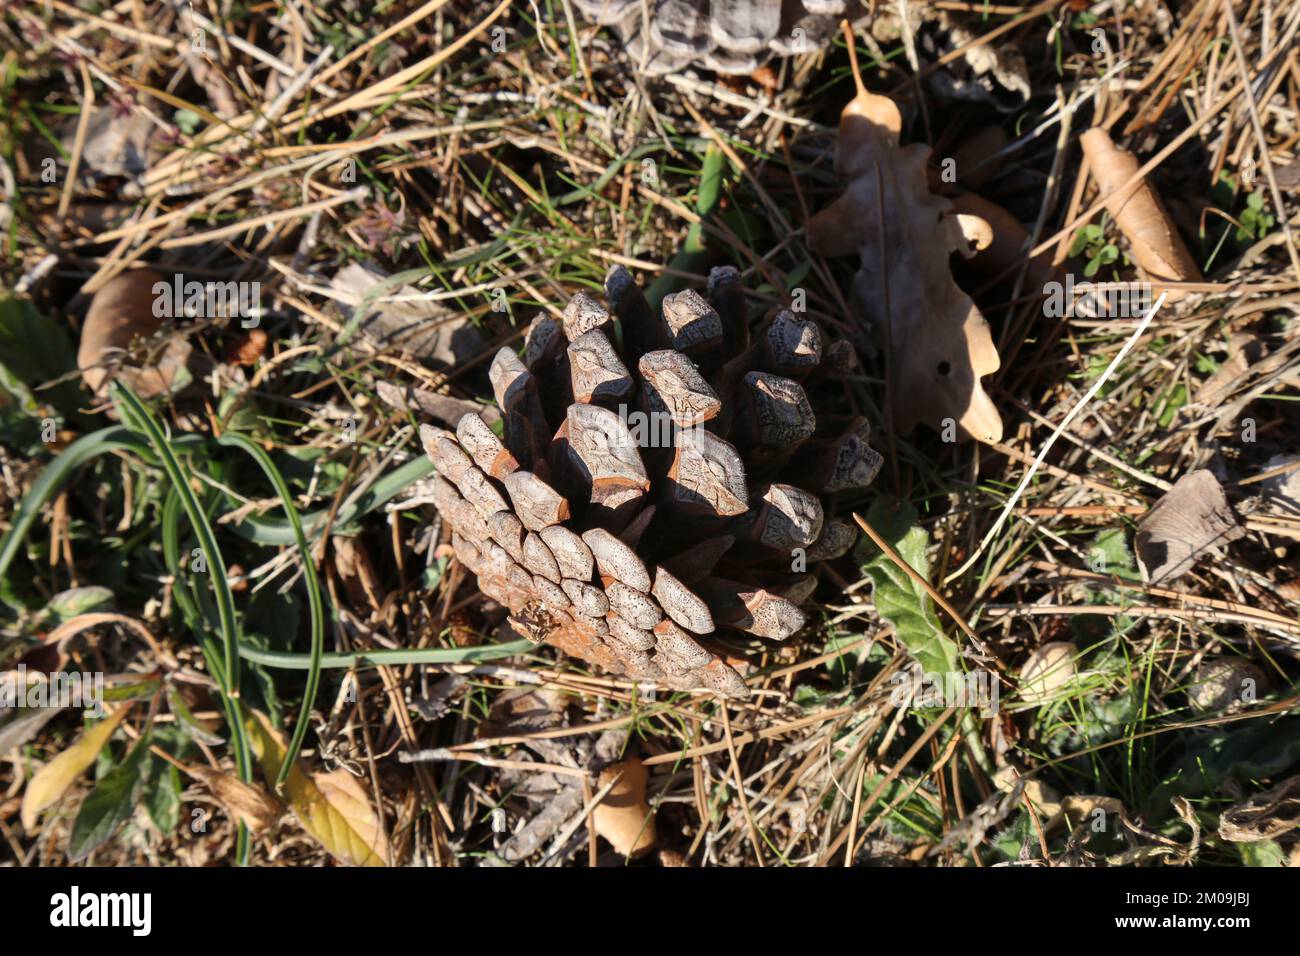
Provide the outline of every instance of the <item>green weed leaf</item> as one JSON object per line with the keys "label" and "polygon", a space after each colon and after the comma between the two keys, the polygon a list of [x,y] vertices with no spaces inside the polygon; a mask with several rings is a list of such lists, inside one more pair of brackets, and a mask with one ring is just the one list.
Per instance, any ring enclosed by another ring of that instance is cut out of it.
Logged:
{"label": "green weed leaf", "polygon": [[[925,590],[884,554],[868,543],[867,561],[863,570],[872,578],[874,603],[881,616],[894,625],[903,644],[927,673],[957,672],[958,648],[943,632],[931,599]],[[921,575],[928,578],[929,571],[926,550],[929,541],[928,534],[916,524],[916,512],[908,503],[897,504],[880,498],[869,511],[867,520],[876,531],[897,550],[900,556]]]}

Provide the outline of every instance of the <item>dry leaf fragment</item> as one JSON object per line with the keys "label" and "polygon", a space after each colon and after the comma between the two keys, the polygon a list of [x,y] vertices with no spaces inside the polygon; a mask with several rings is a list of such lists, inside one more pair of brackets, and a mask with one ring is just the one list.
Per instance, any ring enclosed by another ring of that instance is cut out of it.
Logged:
{"label": "dry leaf fragment", "polygon": [[184,386],[189,380],[187,368],[192,349],[184,339],[174,338],[168,342],[154,366],[144,368],[120,365],[125,352],[135,340],[150,338],[162,328],[163,320],[154,314],[154,284],[163,281],[157,273],[147,270],[132,270],[123,273],[108,282],[95,293],[82,329],[77,358],[83,379],[93,393],[100,395],[111,378],[119,377],[143,398],[151,398]]}
{"label": "dry leaf fragment", "polygon": [[1098,813],[1119,818],[1125,815],[1124,804],[1114,797],[1086,795],[1070,795],[1062,798],[1060,815],[1051,821],[1047,828],[1052,829],[1062,821],[1068,822],[1075,829],[1095,819]]}
{"label": "dry leaf fragment", "polygon": [[[386,866],[391,864],[390,848],[380,820],[366,792],[345,769],[323,774],[305,772],[300,765],[294,765],[284,785],[284,799],[305,831],[315,839],[334,857],[344,863],[362,866]],[[274,780],[278,774],[286,749],[283,739],[264,714],[253,711],[245,721],[249,733],[250,743],[267,780]]]}
{"label": "dry leaf fragment", "polygon": [[1098,184],[1107,209],[1128,241],[1137,265],[1153,279],[1179,282],[1200,280],[1202,275],[1155,190],[1145,176],[1125,190],[1124,186],[1142,167],[1134,155],[1116,146],[1105,129],[1093,128],[1082,134],[1080,141],[1092,175]]}
{"label": "dry leaf fragment", "polygon": [[[921,143],[900,148],[901,114],[892,99],[867,92],[858,79],[858,93],[841,114],[835,171],[849,182],[846,193],[808,222],[809,245],[821,255],[859,254],[861,262],[854,289],[872,336],[890,354],[891,391],[896,426],[907,432],[921,421],[942,432],[951,419],[965,436],[993,443],[1002,439],[1002,419],[979,381],[999,368],[1000,362],[986,319],[953,279],[948,257],[952,252],[973,253],[969,240],[976,217],[957,215],[950,200],[929,191],[927,165],[930,149]],[[986,241],[991,235],[986,226],[975,231]]]}
{"label": "dry leaf fragment", "polygon": [[1280,189],[1290,191],[1300,188],[1300,160],[1293,160],[1287,164],[1274,166],[1274,175]]}
{"label": "dry leaf fragment", "polygon": [[601,772],[598,783],[601,789],[616,779],[613,787],[592,813],[592,821],[597,834],[607,840],[618,853],[626,857],[636,857],[652,849],[656,840],[654,813],[645,799],[648,773],[640,759],[633,758],[611,765]]}
{"label": "dry leaf fragment", "polygon": [[269,339],[265,330],[255,328],[248,331],[230,343],[226,349],[223,358],[230,365],[254,366],[266,351]]}
{"label": "dry leaf fragment", "polygon": [[[486,347],[486,340],[466,314],[454,312],[428,297],[414,286],[405,285],[380,297],[403,300],[374,303],[360,326],[361,334],[378,348],[400,350],[453,368],[475,359]],[[331,287],[343,301],[343,308],[349,316],[368,293],[388,278],[376,268],[353,262],[331,279]]]}
{"label": "dry leaf fragment", "polygon": [[[143,110],[132,110],[124,116],[119,115],[112,106],[94,107],[86,127],[85,142],[81,152],[80,167],[83,171],[99,177],[133,176],[143,173],[149,168],[151,155],[149,140],[155,128],[154,123]],[[75,139],[76,122],[70,122],[63,138],[65,149],[71,152]]]}
{"label": "dry leaf fragment", "polygon": [[384,603],[386,592],[376,572],[368,550],[360,537],[333,535],[331,539],[333,551],[335,569],[347,591],[349,605],[358,611],[378,612]]}
{"label": "dry leaf fragment", "polygon": [[979,34],[966,28],[958,17],[944,10],[927,10],[918,26],[915,44],[923,63],[933,64],[959,50],[960,55],[941,70],[928,72],[926,84],[940,97],[962,101],[986,102],[1003,112],[1013,112],[1023,106],[1033,94],[1026,60],[1015,43],[981,43]]}
{"label": "dry leaf fragment", "polygon": [[[992,240],[972,256],[970,262],[971,267],[990,277],[1016,276],[1018,267],[1024,262],[1030,244],[1030,235],[1023,225],[1001,206],[973,193],[962,193],[952,197],[953,209],[960,215],[977,217],[988,225]],[[1025,274],[1024,289],[1030,292],[1042,292],[1048,282],[1062,279],[1061,270],[1053,264],[1051,252],[1046,250],[1031,258]]]}
{"label": "dry leaf fragment", "polygon": [[272,826],[279,818],[283,810],[282,806],[262,789],[243,782],[228,773],[199,765],[185,767],[186,773],[203,783],[225,808],[231,818],[245,824],[251,833],[256,835]]}
{"label": "dry leaf fragment", "polygon": [[490,426],[501,420],[499,412],[494,406],[484,405],[469,399],[462,399],[411,386],[401,386],[385,381],[378,381],[377,392],[380,399],[392,407],[403,411],[416,412],[436,420],[452,428],[467,414],[476,413]]}
{"label": "dry leaf fragment", "polygon": [[1264,495],[1270,506],[1291,514],[1300,514],[1300,455],[1274,455],[1266,463],[1265,471],[1273,471],[1291,466],[1291,470],[1270,477],[1263,482]]}
{"label": "dry leaf fragment", "polygon": [[1218,830],[1220,837],[1231,842],[1253,842],[1277,838],[1300,832],[1300,776],[1293,776],[1264,792],[1257,794],[1222,813]]}
{"label": "dry leaf fragment", "polygon": [[1243,657],[1225,657],[1204,661],[1196,670],[1187,689],[1188,702],[1196,714],[1231,713],[1239,711],[1247,704],[1256,701],[1266,688],[1267,678],[1264,672],[1252,662]]}
{"label": "dry leaf fragment", "polygon": [[1135,537],[1135,550],[1144,581],[1154,583],[1172,581],[1190,569],[1202,552],[1209,548],[1224,545],[1240,537],[1243,533],[1218,481],[1210,471],[1202,469],[1181,477],[1142,519]]}
{"label": "dry leaf fragment", "polygon": [[1013,795],[1020,786],[1020,792],[1017,796],[1027,797],[1044,824],[1060,817],[1061,805],[1061,796],[1054,788],[1035,777],[1023,777],[1017,769],[1010,765],[1004,765],[994,774],[993,782],[999,791]]}
{"label": "dry leaf fragment", "polygon": [[23,745],[33,738],[49,721],[62,712],[63,708],[46,706],[16,712],[13,718],[0,725],[0,756],[6,756],[14,749]]}
{"label": "dry leaf fragment", "polygon": [[1071,642],[1054,642],[1043,645],[1034,651],[1021,667],[1020,676],[1020,693],[1023,700],[1029,703],[1041,704],[1050,701],[1073,682],[1077,673],[1076,663],[1077,649]]}
{"label": "dry leaf fragment", "polygon": [[[481,739],[503,736],[527,736],[563,726],[565,721],[566,695],[554,688],[542,687],[523,687],[507,690],[496,697],[487,716],[480,724],[476,736]],[[555,757],[555,753],[549,751],[542,756],[549,758]],[[541,744],[544,750],[547,744]]]}
{"label": "dry leaf fragment", "polygon": [[1008,145],[1008,136],[1001,125],[981,125],[974,133],[963,140],[952,152],[953,168],[960,186],[970,190],[980,190],[999,174],[1003,164],[997,154]]}
{"label": "dry leaf fragment", "polygon": [[1237,383],[1261,357],[1264,348],[1258,335],[1247,332],[1230,333],[1227,342],[1227,356],[1211,376],[1202,383],[1192,397],[1195,403],[1208,406],[1216,406],[1234,392]]}
{"label": "dry leaf fragment", "polygon": [[41,811],[55,803],[94,761],[109,739],[136,702],[132,700],[89,729],[71,745],[38,771],[28,784],[22,801],[21,818],[25,830],[31,832]]}

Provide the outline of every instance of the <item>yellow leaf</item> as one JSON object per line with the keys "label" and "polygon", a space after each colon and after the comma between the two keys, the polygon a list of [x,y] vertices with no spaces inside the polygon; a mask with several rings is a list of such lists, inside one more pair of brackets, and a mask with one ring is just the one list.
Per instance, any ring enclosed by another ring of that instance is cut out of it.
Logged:
{"label": "yellow leaf", "polygon": [[[331,855],[345,863],[364,866],[388,866],[390,861],[390,849],[380,821],[364,789],[350,774],[341,770],[326,774],[308,774],[296,763],[285,782],[284,799],[306,832],[318,841]],[[286,749],[283,739],[264,714],[253,711],[245,722],[248,728],[250,744],[267,779],[274,780],[279,771]]]}
{"label": "yellow leaf", "polygon": [[88,730],[74,743],[38,771],[28,784],[21,804],[21,819],[25,830],[31,832],[39,814],[59,799],[92,763],[135,703],[131,701]]}

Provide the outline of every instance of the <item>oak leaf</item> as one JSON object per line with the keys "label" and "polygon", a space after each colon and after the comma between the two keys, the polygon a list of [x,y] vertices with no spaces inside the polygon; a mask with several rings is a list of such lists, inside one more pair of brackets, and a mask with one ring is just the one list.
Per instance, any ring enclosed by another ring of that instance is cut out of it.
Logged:
{"label": "oak leaf", "polygon": [[163,280],[157,273],[147,270],[130,270],[110,280],[95,293],[82,329],[77,358],[84,382],[98,396],[113,378],[120,378],[144,399],[173,392],[188,383],[191,377],[187,368],[192,352],[191,346],[182,338],[173,338],[161,347],[161,354],[151,357],[142,368],[124,361],[128,349],[139,340],[147,339],[159,332],[164,320],[154,314],[155,285]]}
{"label": "oak leaf", "polygon": [[647,770],[639,759],[633,758],[609,766],[600,774],[599,783],[602,788],[613,781],[612,788],[592,812],[592,823],[597,834],[606,839],[619,854],[628,857],[639,856],[653,847],[656,839],[653,811],[646,800]]}
{"label": "oak leaf", "polygon": [[990,244],[993,233],[984,219],[956,212],[950,200],[929,191],[927,168],[931,148],[923,144],[899,146],[902,116],[891,98],[867,92],[859,80],[857,96],[842,111],[835,165],[837,173],[849,183],[845,192],[830,206],[813,216],[807,225],[810,247],[827,257],[857,253],[861,263],[853,288],[872,338],[887,352],[895,425],[904,432],[923,422],[941,431],[953,423],[964,437],[995,443],[1003,436],[1000,416],[979,379],[998,370],[1000,362],[986,319],[953,279],[948,255],[956,251],[968,256]]}

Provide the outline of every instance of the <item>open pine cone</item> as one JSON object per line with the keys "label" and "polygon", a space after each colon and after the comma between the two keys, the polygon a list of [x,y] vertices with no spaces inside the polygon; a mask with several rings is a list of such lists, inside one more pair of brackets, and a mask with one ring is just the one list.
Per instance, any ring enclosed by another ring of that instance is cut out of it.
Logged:
{"label": "open pine cone", "polygon": [[629,54],[651,75],[673,73],[693,64],[727,74],[749,74],[774,54],[780,56],[817,50],[828,44],[843,16],[855,17],[866,13],[866,5],[858,0],[574,0],[581,13],[594,22],[615,27]]}
{"label": "open pine cone", "polygon": [[604,281],[610,311],[583,291],[569,301],[560,323],[542,314],[529,325],[522,359],[508,346],[497,352],[489,374],[503,420],[502,438],[474,413],[462,417],[454,432],[422,425],[421,440],[436,469],[433,500],[450,527],[454,554],[477,575],[482,592],[509,608],[514,629],[614,673],[676,689],[710,689],[730,697],[746,696],[747,686],[727,659],[740,663],[737,638],[787,639],[804,624],[800,607],[817,584],[807,566],[846,554],[857,536],[851,524],[825,515],[834,493],[868,485],[880,467],[880,457],[867,443],[869,427],[861,417],[815,413],[809,396],[835,392],[834,376],[852,365],[852,350],[842,341],[825,346],[818,325],[782,309],[751,344],[739,273],[729,266],[711,270],[707,299],[692,289],[667,296],[657,316],[625,268],[614,267]]}

